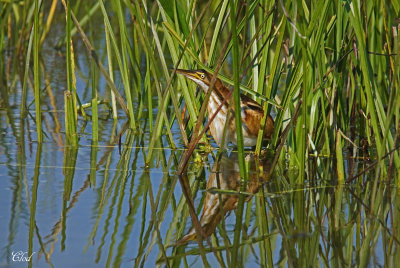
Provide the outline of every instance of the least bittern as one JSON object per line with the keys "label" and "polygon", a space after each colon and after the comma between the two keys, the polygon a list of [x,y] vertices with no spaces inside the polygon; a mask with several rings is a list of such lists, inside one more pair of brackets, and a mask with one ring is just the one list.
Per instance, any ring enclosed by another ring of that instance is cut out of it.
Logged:
{"label": "least bittern", "polygon": [[[256,145],[258,132],[260,128],[261,120],[263,118],[264,112],[263,107],[255,101],[245,95],[241,94],[241,107],[242,129],[244,141],[244,146],[252,146]],[[209,127],[211,134],[218,145],[221,146],[222,144],[224,128],[228,113],[231,101],[229,98],[223,105],[212,122]],[[208,119],[209,121],[230,91],[217,77],[207,106]],[[202,69],[196,70],[189,70],[177,69],[176,72],[185,76],[199,85],[207,94],[211,81],[213,75]],[[229,116],[229,122],[227,122],[227,131],[224,145],[231,142],[237,146],[236,128],[234,116]],[[274,129],[274,122],[271,116],[268,115],[265,126],[264,134],[263,138],[266,140],[270,139]],[[233,113],[236,110],[233,104],[231,105]]]}

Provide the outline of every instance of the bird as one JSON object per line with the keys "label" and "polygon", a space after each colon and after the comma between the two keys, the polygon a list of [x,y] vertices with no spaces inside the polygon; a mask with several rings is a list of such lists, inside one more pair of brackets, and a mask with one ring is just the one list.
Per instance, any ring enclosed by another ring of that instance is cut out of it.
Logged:
{"label": "bird", "polygon": [[[251,147],[256,145],[258,133],[264,113],[263,107],[258,103],[249,97],[241,93],[240,100],[242,125],[243,141],[245,147]],[[211,134],[218,146],[225,146],[230,142],[237,146],[237,140],[235,119],[234,115],[228,117],[227,131],[224,144],[222,144],[224,128],[226,122],[230,104],[232,101],[230,97],[223,105],[209,126],[209,129]],[[210,121],[216,111],[230,91],[221,81],[220,79],[216,78],[207,106],[208,120]],[[213,75],[203,69],[193,70],[176,69],[176,72],[195,82],[206,94],[209,89]],[[274,130],[274,120],[269,114],[266,121],[263,139],[266,140],[270,140]],[[231,104],[232,110],[234,113],[235,108],[233,104]]]}

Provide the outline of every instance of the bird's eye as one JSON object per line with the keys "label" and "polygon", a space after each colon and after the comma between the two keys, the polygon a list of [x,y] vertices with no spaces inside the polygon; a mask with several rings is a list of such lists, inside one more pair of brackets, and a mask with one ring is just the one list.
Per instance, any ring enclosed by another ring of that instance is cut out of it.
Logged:
{"label": "bird's eye", "polygon": [[205,77],[204,73],[203,75],[202,73],[200,77],[202,78],[200,79],[202,79],[206,78]]}

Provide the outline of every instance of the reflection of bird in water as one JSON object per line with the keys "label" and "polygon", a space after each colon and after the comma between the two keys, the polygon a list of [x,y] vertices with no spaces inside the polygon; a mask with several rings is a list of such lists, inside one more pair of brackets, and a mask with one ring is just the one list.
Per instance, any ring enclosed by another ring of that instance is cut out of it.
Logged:
{"label": "reflection of bird in water", "polygon": [[[209,236],[213,233],[217,225],[226,214],[237,207],[239,195],[234,193],[222,193],[218,190],[227,191],[239,192],[240,188],[240,177],[238,159],[237,153],[232,152],[228,157],[225,153],[220,159],[220,161],[216,161],[213,166],[207,184],[206,190],[207,190],[203,206],[202,214],[200,220],[201,225],[205,234]],[[270,162],[266,159],[260,160],[259,164],[262,168],[263,172],[260,174],[259,170],[256,166],[254,157],[251,157],[249,168],[249,181],[245,191],[251,195],[245,201],[249,201],[253,195],[259,190],[261,183],[267,180],[269,176],[269,170]],[[190,241],[196,240],[197,234],[195,229],[193,226],[190,231],[177,242],[178,245],[182,245]]]}

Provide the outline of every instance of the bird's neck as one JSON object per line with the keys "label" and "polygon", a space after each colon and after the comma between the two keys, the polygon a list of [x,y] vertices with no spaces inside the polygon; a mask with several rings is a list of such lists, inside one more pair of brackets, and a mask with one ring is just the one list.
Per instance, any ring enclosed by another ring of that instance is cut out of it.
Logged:
{"label": "bird's neck", "polygon": [[[214,88],[211,93],[207,108],[208,112],[208,114],[209,120],[218,110],[218,115],[217,117],[224,121],[228,111],[229,102],[231,102],[229,100],[224,103],[224,100],[229,93],[229,90],[224,86],[220,86]],[[220,109],[218,108],[222,105]]]}
{"label": "bird's neck", "polygon": [[[213,87],[212,86],[212,91],[211,95],[218,103],[222,103],[226,97],[229,93],[229,89],[224,85],[223,86],[222,82],[218,79],[215,83]],[[204,90],[205,92],[206,94],[210,88],[210,87],[206,89],[208,90]],[[229,103],[229,99],[228,102],[226,103]]]}

